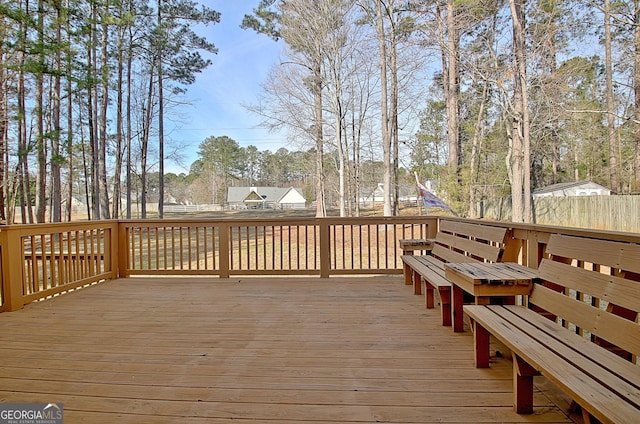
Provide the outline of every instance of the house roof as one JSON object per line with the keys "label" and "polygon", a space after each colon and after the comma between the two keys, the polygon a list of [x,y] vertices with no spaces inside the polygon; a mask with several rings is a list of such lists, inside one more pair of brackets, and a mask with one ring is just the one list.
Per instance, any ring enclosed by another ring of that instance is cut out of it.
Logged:
{"label": "house roof", "polygon": [[288,188],[270,187],[228,187],[227,203],[241,203],[247,200],[250,201],[259,201],[259,197],[265,202],[278,202],[292,190],[296,191],[303,199],[302,195],[298,189],[292,187]]}
{"label": "house roof", "polygon": [[591,181],[579,181],[576,182],[559,183],[536,189],[532,192],[535,194],[541,194],[550,193],[584,187],[587,188],[600,188],[604,190],[609,190],[609,189],[601,185]]}

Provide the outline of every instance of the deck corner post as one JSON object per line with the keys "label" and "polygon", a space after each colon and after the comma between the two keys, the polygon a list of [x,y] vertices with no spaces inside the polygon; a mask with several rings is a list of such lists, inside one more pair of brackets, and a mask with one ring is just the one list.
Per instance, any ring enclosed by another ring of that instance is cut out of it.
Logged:
{"label": "deck corner post", "polygon": [[24,307],[23,275],[24,251],[20,243],[20,234],[19,230],[6,227],[0,231],[0,259],[2,266],[2,296],[3,302],[0,310],[8,312],[18,310]]}

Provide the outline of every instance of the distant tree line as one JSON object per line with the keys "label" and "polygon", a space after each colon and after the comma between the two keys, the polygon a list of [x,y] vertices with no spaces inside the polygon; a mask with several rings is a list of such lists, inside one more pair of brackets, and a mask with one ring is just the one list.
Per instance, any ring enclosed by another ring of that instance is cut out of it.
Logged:
{"label": "distant tree line", "polygon": [[[209,136],[201,143],[198,150],[198,158],[192,165],[188,174],[166,174],[164,178],[168,195],[164,200],[184,204],[226,204],[227,188],[232,187],[272,186],[277,187],[296,187],[302,191],[306,199],[313,202],[315,190],[314,165],[316,154],[314,148],[307,151],[290,151],[284,147],[272,152],[268,150],[261,151],[255,146],[242,147],[238,142],[227,136]],[[349,204],[353,207],[363,197],[370,195],[378,185],[384,172],[384,165],[380,159],[362,159],[362,192],[352,194]],[[334,152],[327,152],[324,156],[325,179],[328,188],[326,194],[327,202],[332,208],[337,206],[339,201],[337,158]],[[150,174],[150,192],[157,192],[159,174]]]}
{"label": "distant tree line", "polygon": [[[252,14],[246,16],[242,26],[284,41],[289,48],[281,64],[273,68],[260,102],[253,107],[272,127],[287,127],[316,146],[316,199],[324,198],[324,151],[336,152],[342,203],[347,206],[349,187],[359,185],[361,152],[372,149],[384,163],[385,215],[396,214],[402,165],[424,178],[438,180],[442,194],[459,212],[474,216],[477,201],[506,195],[512,197],[514,222],[531,221],[531,190],[555,182],[590,179],[608,186],[620,194],[640,191],[640,1],[580,0],[289,0],[262,0]],[[319,202],[317,215],[324,215]],[[410,160],[402,163],[408,152]]]}

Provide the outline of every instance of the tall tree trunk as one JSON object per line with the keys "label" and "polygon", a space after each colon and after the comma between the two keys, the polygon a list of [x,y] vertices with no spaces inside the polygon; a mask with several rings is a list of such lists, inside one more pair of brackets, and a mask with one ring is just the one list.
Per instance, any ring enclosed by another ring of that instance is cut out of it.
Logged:
{"label": "tall tree trunk", "polygon": [[[554,8],[549,13],[550,17],[548,22],[546,38],[547,39],[546,48],[543,49],[543,53],[546,57],[549,75],[549,86],[546,91],[551,96],[551,91],[557,87],[555,84],[557,77],[557,54],[556,37],[557,29],[556,18],[558,15],[558,6],[554,3],[549,3]],[[550,134],[552,154],[552,183],[555,184],[559,182],[559,174],[561,151],[561,142],[559,136],[560,129],[555,114],[560,112],[559,111],[555,100],[551,109],[550,126],[551,134]],[[557,99],[557,97],[550,97],[551,99]]]}
{"label": "tall tree trunk", "polygon": [[61,167],[63,163],[60,152],[61,120],[61,99],[62,85],[61,87],[62,61],[61,51],[62,45],[62,21],[61,4],[55,2],[56,12],[56,16],[59,23],[56,27],[56,40],[57,44],[55,58],[55,68],[57,72],[53,77],[54,86],[53,89],[52,121],[53,129],[51,139],[51,187],[51,213],[53,222],[61,222],[62,218],[62,194]]}
{"label": "tall tree trunk", "polygon": [[[116,123],[115,146],[115,159],[113,185],[112,208],[112,212],[111,216],[115,219],[120,218],[121,208],[121,186],[122,167],[123,157],[123,125],[124,117],[123,110],[124,92],[123,88],[124,84],[124,67],[126,64],[124,58],[124,32],[126,27],[121,24],[116,29],[117,58],[118,62],[117,66],[116,89]],[[119,5],[119,15],[123,16],[125,12],[124,6],[121,2]]]}
{"label": "tall tree trunk", "polygon": [[[108,45],[109,31],[108,20],[103,16],[101,51],[101,80],[102,84],[101,91],[101,111],[99,129],[99,162],[98,166],[99,172],[98,176],[99,180],[100,202],[101,219],[110,219],[109,199],[106,164],[106,154],[108,138],[107,129],[107,120],[109,104],[109,91],[110,73]],[[105,6],[105,12],[108,13],[109,9],[109,1],[107,0]]]}
{"label": "tall tree trunk", "polygon": [[150,67],[150,73],[148,83],[148,90],[146,102],[146,108],[143,108],[143,124],[141,142],[141,172],[140,177],[141,191],[140,195],[141,207],[141,218],[146,220],[147,214],[147,197],[148,191],[147,170],[148,147],[153,114],[153,95],[155,62],[152,60]]}
{"label": "tall tree trunk", "polygon": [[634,113],[635,117],[634,136],[634,174],[633,185],[631,188],[631,192],[640,192],[640,0],[634,0],[634,75],[633,83],[634,85]]}
{"label": "tall tree trunk", "polygon": [[455,0],[447,0],[447,36],[446,44],[447,58],[445,92],[447,123],[448,157],[448,165],[452,173],[458,179],[460,160],[459,119],[459,94],[460,90],[459,81],[459,66],[458,62],[459,38],[456,26],[456,13],[454,4]]}
{"label": "tall tree trunk", "polygon": [[619,181],[617,161],[617,147],[615,117],[615,105],[613,89],[613,73],[612,50],[611,13],[611,5],[610,0],[605,0],[604,12],[605,42],[605,58],[606,80],[607,118],[609,151],[609,173],[611,189],[615,192],[619,192]]}
{"label": "tall tree trunk", "polygon": [[[44,120],[44,76],[41,70],[37,70],[35,76],[36,83],[35,92],[36,136],[36,152],[37,162],[36,185],[36,222],[41,223],[45,222],[46,205],[47,159],[47,148],[45,139]],[[44,43],[44,2],[40,0],[38,2],[37,28],[38,34],[38,43],[42,46]],[[42,67],[45,62],[44,51],[42,48],[38,60]]]}
{"label": "tall tree trunk", "polygon": [[[93,182],[94,172],[94,168],[88,161],[86,147],[86,137],[84,133],[84,127],[80,126],[80,141],[82,160],[82,164],[84,176],[85,204],[86,204],[87,219],[92,220],[92,214],[95,209],[94,205],[91,203],[93,199],[92,196],[94,187]],[[91,153],[93,153],[93,145],[90,141]],[[82,114],[78,117],[82,120]],[[91,128],[89,128],[90,134],[91,132]],[[90,157],[93,161],[93,156]]]}
{"label": "tall tree trunk", "polygon": [[514,93],[514,105],[515,109],[513,125],[513,149],[512,166],[513,170],[512,193],[513,208],[512,213],[512,221],[517,222],[530,222],[532,213],[531,207],[530,150],[530,121],[528,101],[526,61],[524,0],[510,0],[510,6],[513,24],[513,48],[516,65]]}
{"label": "tall tree trunk", "polygon": [[[132,86],[131,81],[132,77],[133,57],[133,38],[132,29],[129,27],[128,34],[129,32],[127,58],[127,71],[126,83],[127,87],[126,104],[126,120],[127,124],[126,139],[127,158],[126,171],[126,199],[127,203],[126,210],[126,219],[132,219],[132,147],[131,143],[132,137],[132,107],[131,103],[132,97]],[[131,2],[129,2],[129,9],[131,9]]]}
{"label": "tall tree trunk", "polygon": [[341,217],[347,216],[347,211],[346,206],[347,200],[346,191],[346,172],[347,154],[346,154],[348,147],[343,142],[344,117],[342,109],[341,92],[339,81],[336,81],[335,115],[336,119],[336,143],[338,158],[339,195],[339,212]]}
{"label": "tall tree trunk", "polygon": [[[361,178],[360,157],[360,125],[356,125],[355,107],[351,108],[352,118],[352,142],[353,168],[353,187],[355,199],[354,212],[354,216],[359,217],[360,215],[360,182]],[[355,98],[355,97],[352,91],[352,97]]]}
{"label": "tall tree trunk", "polygon": [[99,149],[98,132],[96,123],[97,112],[98,108],[95,78],[97,62],[97,31],[96,24],[98,16],[97,7],[96,3],[91,3],[91,8],[92,22],[90,26],[90,34],[88,44],[87,59],[87,122],[88,126],[91,161],[89,164],[91,172],[91,202],[93,219],[101,219],[100,207],[101,203],[100,199],[99,178]]}
{"label": "tall tree trunk", "polygon": [[316,217],[326,217],[326,210],[324,190],[324,163],[323,120],[322,89],[322,81],[321,64],[318,58],[317,62],[314,66],[314,94],[315,128],[316,150]]}
{"label": "tall tree trunk", "polygon": [[[21,209],[21,221],[23,224],[28,222],[33,224],[34,220],[32,205],[32,197],[30,189],[30,175],[28,161],[29,144],[27,136],[26,99],[27,94],[25,78],[26,53],[27,49],[25,44],[28,37],[28,25],[22,19],[19,24],[21,37],[20,42],[18,86],[18,162],[19,160],[17,181],[19,202]],[[24,10],[30,9],[28,0],[23,3],[20,2],[19,7],[24,6]],[[14,214],[13,208],[10,214]],[[13,218],[10,218],[10,222],[13,222]]]}
{"label": "tall tree trunk", "polygon": [[391,1],[390,19],[391,23],[389,36],[390,42],[390,55],[389,59],[391,91],[390,106],[391,106],[390,115],[390,125],[393,163],[391,172],[393,184],[393,196],[391,200],[392,210],[392,215],[397,216],[399,213],[399,207],[398,203],[399,195],[399,138],[398,109],[399,89],[398,85],[397,40],[396,27],[393,16],[393,11],[394,5]]}
{"label": "tall tree trunk", "polygon": [[[9,175],[8,166],[9,162],[8,151],[8,131],[9,127],[8,104],[8,98],[7,94],[8,86],[8,76],[5,67],[0,66],[0,221],[7,223],[8,210],[11,206],[7,201],[7,197],[9,182]],[[4,47],[0,46],[0,63],[4,63],[5,59]],[[0,27],[3,31],[0,36],[3,40],[5,37],[4,31],[5,25],[4,20],[0,20]]]}
{"label": "tall tree trunk", "polygon": [[[158,90],[158,115],[159,159],[159,175],[158,216],[161,220],[163,217],[164,191],[164,113],[163,78],[163,53],[162,48],[163,42],[160,42],[158,46],[157,56]],[[163,33],[162,12],[162,0],[158,0],[157,5],[157,19],[160,36],[161,38]]]}
{"label": "tall tree trunk", "polygon": [[[66,141],[67,167],[67,182],[68,186],[66,220],[70,222],[72,219],[73,208],[75,175],[74,168],[74,148],[73,144],[74,124],[74,111],[73,107],[74,105],[73,78],[72,80],[74,62],[73,53],[73,49],[67,48],[65,52],[66,54],[65,60],[66,64],[66,91],[67,101],[66,105],[67,121],[67,137]],[[71,21],[68,15],[65,24],[67,38],[65,39],[70,47],[72,40]],[[67,1],[66,9],[70,8]]]}
{"label": "tall tree trunk", "polygon": [[391,197],[392,193],[391,180],[392,173],[391,172],[391,147],[392,141],[388,111],[388,88],[387,65],[387,53],[386,36],[381,1],[376,1],[376,24],[378,40],[381,78],[381,117],[384,172],[383,182],[384,200],[383,212],[384,216],[391,216],[392,212]]}
{"label": "tall tree trunk", "polygon": [[[74,198],[73,194],[75,177],[74,164],[74,155],[73,136],[74,132],[73,127],[74,123],[73,118],[73,101],[74,97],[72,83],[72,79],[68,77],[67,82],[67,142],[66,140],[67,164],[68,191],[67,200],[67,221],[72,221],[73,203]],[[71,75],[71,69],[72,65],[71,58],[71,54],[69,51],[68,55],[67,64],[69,72],[68,75]]]}
{"label": "tall tree trunk", "polygon": [[471,143],[470,168],[469,191],[469,208],[468,213],[469,217],[473,218],[477,217],[477,211],[476,206],[477,200],[478,186],[477,188],[479,169],[478,164],[479,162],[478,157],[480,156],[482,149],[482,141],[484,137],[483,124],[485,117],[485,108],[487,100],[489,88],[489,82],[486,78],[484,81],[482,94],[479,109],[474,127],[474,131]]}

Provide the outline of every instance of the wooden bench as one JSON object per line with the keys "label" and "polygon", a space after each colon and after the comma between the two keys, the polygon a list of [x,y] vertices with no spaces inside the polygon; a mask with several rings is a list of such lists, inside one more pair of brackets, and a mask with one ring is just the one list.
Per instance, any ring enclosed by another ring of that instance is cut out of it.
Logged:
{"label": "wooden bench", "polygon": [[[415,294],[420,295],[422,291],[422,281],[425,281],[425,307],[434,308],[434,290],[438,291],[441,307],[442,325],[452,326],[452,313],[451,306],[452,286],[445,276],[444,264],[448,262],[465,262],[476,261],[497,262],[507,258],[514,261],[516,252],[510,252],[506,250],[507,242],[511,237],[511,231],[507,228],[453,221],[444,220],[440,222],[440,227],[433,244],[431,255],[418,256],[412,255],[402,255],[405,279],[406,284],[413,284]],[[453,329],[459,332],[463,329]]]}
{"label": "wooden bench", "polygon": [[549,257],[542,260],[537,273],[539,280],[535,282],[528,300],[529,306],[465,305],[464,310],[472,320],[475,342],[476,367],[488,367],[490,360],[489,343],[491,334],[509,348],[513,357],[514,407],[518,413],[533,413],[533,376],[541,374],[568,394],[581,407],[586,423],[592,416],[604,423],[623,423],[640,422],[640,369],[637,356],[640,352],[640,326],[637,321],[640,308],[640,244],[607,241],[560,235],[551,235],[546,251]]}

